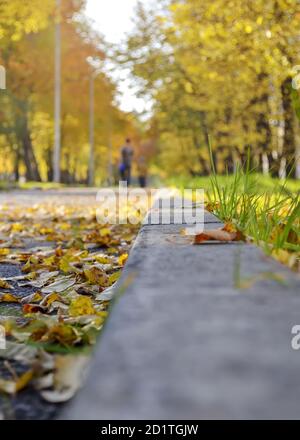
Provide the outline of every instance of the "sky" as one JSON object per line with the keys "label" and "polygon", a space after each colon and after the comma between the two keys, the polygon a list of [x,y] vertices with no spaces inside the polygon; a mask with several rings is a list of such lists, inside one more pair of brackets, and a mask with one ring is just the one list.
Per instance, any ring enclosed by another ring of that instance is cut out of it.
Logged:
{"label": "sky", "polygon": [[[133,29],[132,17],[134,16],[134,10],[138,0],[87,0],[86,14],[88,18],[92,19],[94,23],[94,27],[105,37],[108,42],[117,44],[123,41],[126,34]],[[135,90],[131,88],[132,82],[130,81],[128,72],[124,70],[124,71],[115,72],[112,77],[118,81],[118,87],[120,94],[119,101],[121,109],[125,111],[134,111],[141,112],[149,109],[144,100],[140,99],[135,96]],[[146,3],[149,0],[141,0]]]}

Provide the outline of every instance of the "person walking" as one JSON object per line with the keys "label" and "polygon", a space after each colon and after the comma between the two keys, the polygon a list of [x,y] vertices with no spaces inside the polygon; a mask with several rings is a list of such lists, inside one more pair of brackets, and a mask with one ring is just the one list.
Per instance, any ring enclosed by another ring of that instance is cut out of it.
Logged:
{"label": "person walking", "polygon": [[120,172],[121,179],[122,181],[126,181],[128,186],[130,185],[131,181],[131,171],[133,154],[133,149],[131,145],[131,141],[128,137],[125,144],[121,149],[121,162],[119,170]]}
{"label": "person walking", "polygon": [[139,160],[138,158],[137,167],[139,184],[141,188],[145,188],[147,185],[147,164],[144,156],[140,156]]}

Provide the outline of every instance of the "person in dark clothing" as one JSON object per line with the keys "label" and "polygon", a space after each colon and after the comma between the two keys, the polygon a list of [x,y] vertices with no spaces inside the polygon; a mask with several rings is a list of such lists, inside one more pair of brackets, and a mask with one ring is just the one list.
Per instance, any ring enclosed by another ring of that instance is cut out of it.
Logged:
{"label": "person in dark clothing", "polygon": [[119,170],[120,172],[121,180],[127,182],[127,185],[130,185],[131,181],[131,172],[133,153],[133,149],[131,145],[131,141],[128,137],[126,140],[126,144],[121,148],[121,162]]}
{"label": "person in dark clothing", "polygon": [[144,156],[141,156],[138,161],[137,165],[137,169],[138,173],[139,184],[141,188],[145,188],[147,185],[147,166],[146,161]]}

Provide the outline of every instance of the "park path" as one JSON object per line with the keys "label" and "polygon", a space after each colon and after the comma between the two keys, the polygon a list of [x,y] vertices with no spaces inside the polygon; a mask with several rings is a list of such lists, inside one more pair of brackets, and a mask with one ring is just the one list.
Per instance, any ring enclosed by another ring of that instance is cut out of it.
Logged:
{"label": "park path", "polygon": [[[22,213],[22,207],[30,207],[41,204],[48,204],[58,206],[73,205],[82,206],[84,211],[84,207],[94,206],[95,204],[97,189],[74,188],[64,188],[60,190],[24,190],[0,191],[0,205],[6,205],[20,209],[20,213]],[[8,418],[27,419],[35,420],[40,419],[49,419],[54,418],[61,408],[61,405],[53,404],[48,402],[41,398],[39,394],[30,387],[9,399],[0,396],[0,418],[2,409]],[[0,263],[0,278],[16,276],[22,275],[20,266],[11,264],[6,264]],[[8,304],[1,304],[0,319],[6,316],[13,315],[18,309],[18,305],[6,303]],[[27,248],[40,247],[44,245],[48,247],[56,247],[55,243],[35,241],[34,238],[23,241]],[[35,287],[17,287],[15,284],[14,293],[20,296],[26,296],[36,291]],[[28,368],[15,361],[10,361],[17,374],[23,374]],[[3,359],[0,359],[0,376],[4,378],[9,378],[9,373]]]}
{"label": "park path", "polygon": [[[291,348],[291,328],[300,323],[300,281],[298,276],[265,255],[257,247],[241,243],[210,243],[194,246],[180,238],[181,225],[146,224],[141,229],[119,282],[119,291],[124,292],[115,303],[96,350],[87,382],[80,393],[63,411],[60,417],[72,419],[168,419],[235,418],[299,418],[300,383],[298,377],[300,366],[300,352]],[[0,193],[0,203],[32,204],[44,202],[88,204],[95,201],[96,190],[37,191]],[[22,393],[19,412],[30,418],[54,417],[56,410],[34,399],[30,393]],[[220,220],[206,212],[204,220],[205,229],[221,227]],[[246,288],[239,288],[237,282],[250,285]]]}
{"label": "park path", "polygon": [[[95,353],[88,380],[81,392],[62,414],[62,418],[73,419],[189,419],[216,418],[299,418],[300,380],[300,352],[291,348],[291,328],[300,323],[300,279],[286,268],[266,256],[255,246],[242,243],[208,243],[196,246],[178,240],[182,225],[147,225],[143,226],[133,248],[119,284],[120,290],[127,290],[116,301]],[[205,229],[220,227],[221,223],[213,215],[205,213]],[[248,284],[248,288],[239,288],[237,283]]]}
{"label": "park path", "polygon": [[12,204],[29,206],[38,203],[42,203],[55,202],[63,204],[73,204],[80,203],[81,205],[90,203],[95,204],[97,192],[100,188],[73,188],[62,188],[58,190],[54,189],[44,190],[35,189],[29,190],[0,191],[0,204]]}
{"label": "park path", "polygon": [[[1,247],[6,247],[6,243],[10,242],[9,246],[12,253],[22,253],[23,251],[31,253],[53,251],[59,246],[57,239],[54,234],[53,240],[39,231],[40,226],[34,227],[34,224],[40,225],[62,231],[59,225],[74,221],[75,229],[74,233],[76,237],[81,232],[76,232],[76,216],[78,216],[78,227],[86,222],[87,227],[92,226],[94,229],[92,217],[98,205],[96,199],[98,188],[63,188],[59,190],[22,190],[0,191],[1,225],[1,230],[13,222],[17,224],[22,223],[25,228],[20,234],[20,238],[15,241],[17,234],[13,233],[9,236],[9,229],[1,235]],[[13,419],[52,419],[61,409],[61,404],[55,404],[43,399],[33,386],[30,385],[15,395],[0,395],[0,418]],[[15,359],[10,359],[8,366],[6,355],[0,349],[0,379],[10,380],[12,368],[19,377],[28,370],[28,365]],[[21,304],[13,302],[0,302],[0,325],[12,316],[21,323],[22,319]],[[24,275],[19,264],[14,264],[1,259],[0,270],[0,279],[20,276]],[[22,299],[36,292],[39,288],[32,286],[23,286],[21,282],[11,281],[13,287],[12,294]],[[98,249],[101,253],[101,245],[88,243],[89,249]],[[124,252],[128,251],[129,241],[122,244]],[[135,235],[137,229],[132,229],[132,239]],[[64,242],[61,246],[65,249],[68,243]],[[81,229],[83,235],[86,234],[85,228]]]}

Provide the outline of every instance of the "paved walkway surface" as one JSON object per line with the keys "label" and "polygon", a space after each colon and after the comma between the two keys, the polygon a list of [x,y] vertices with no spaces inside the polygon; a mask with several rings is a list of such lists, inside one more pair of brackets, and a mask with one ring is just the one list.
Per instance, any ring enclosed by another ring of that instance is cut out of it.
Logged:
{"label": "paved walkway surface", "polygon": [[[76,398],[66,408],[59,417],[72,419],[179,419],[224,418],[300,418],[300,352],[291,349],[291,327],[300,323],[300,279],[287,269],[266,256],[255,246],[238,243],[222,244],[216,242],[193,246],[180,235],[181,225],[148,225],[142,227],[119,284],[121,293],[115,304],[94,356],[88,381]],[[88,203],[95,199],[96,191],[77,191],[43,192],[43,191],[0,193],[0,203],[33,203],[58,198],[64,202],[76,203],[79,199]],[[25,391],[16,403],[18,413],[27,418],[52,418],[58,409],[37,400],[32,393]],[[204,220],[206,229],[220,227],[220,221],[207,212]],[[237,287],[238,282],[250,285],[242,289]],[[282,281],[274,280],[280,273]],[[2,266],[2,272],[11,269]]]}
{"label": "paved walkway surface", "polygon": [[[89,188],[64,188],[60,190],[24,190],[0,191],[0,204],[7,204],[11,206],[30,206],[41,203],[47,203],[59,205],[73,204],[88,205],[95,204],[97,189]],[[30,387],[13,397],[9,399],[3,395],[0,395],[0,412],[3,407],[8,417],[19,419],[30,419],[34,420],[41,419],[50,419],[55,417],[61,409],[61,405],[49,403],[42,399],[39,394]],[[9,277],[22,275],[21,269],[18,265],[4,264],[0,264],[0,277]],[[15,304],[1,304],[0,316],[13,315],[18,308]],[[14,287],[14,294],[24,296],[29,295],[37,290],[32,287]],[[16,361],[9,361],[17,374],[22,374],[28,369]],[[11,377],[2,359],[0,359],[0,377]],[[34,239],[27,242],[27,248],[33,247],[36,245],[40,247],[44,245],[51,246],[50,242],[43,243],[34,241]]]}
{"label": "paved walkway surface", "polygon": [[[25,190],[0,191],[0,205],[5,204],[12,206],[20,207],[24,206],[29,207],[38,204],[49,204],[58,206],[63,205],[96,206],[96,195],[99,188],[64,188],[57,190],[36,190],[38,189]],[[42,419],[51,419],[57,416],[62,408],[62,404],[53,404],[45,401],[31,386],[14,396],[8,398],[0,394],[0,414],[2,409],[5,410],[6,417],[14,419],[29,419],[33,420]],[[5,277],[10,277],[22,275],[20,266],[0,263],[0,278]],[[14,315],[19,309],[19,305],[11,304],[1,304],[0,311],[0,316]],[[14,294],[21,296],[26,296],[36,291],[36,288],[28,286],[24,287],[14,286]],[[34,238],[24,242],[27,248],[46,246],[55,246],[55,243],[47,241],[43,242],[34,240]],[[24,373],[28,368],[15,361],[10,361],[11,365],[18,375]],[[0,376],[4,378],[9,378],[10,374],[2,359],[0,359]]]}
{"label": "paved walkway surface", "polygon": [[[238,243],[210,243],[194,246],[180,238],[181,225],[145,225],[140,232],[121,279],[121,291],[126,287],[126,293],[121,295],[115,304],[95,354],[87,384],[63,414],[61,418],[76,419],[170,419],[232,418],[300,418],[300,352],[291,349],[291,327],[300,323],[300,279],[278,263],[267,257],[255,246]],[[205,229],[222,226],[215,217],[205,213]],[[237,288],[238,283],[248,284],[248,288]]]}

